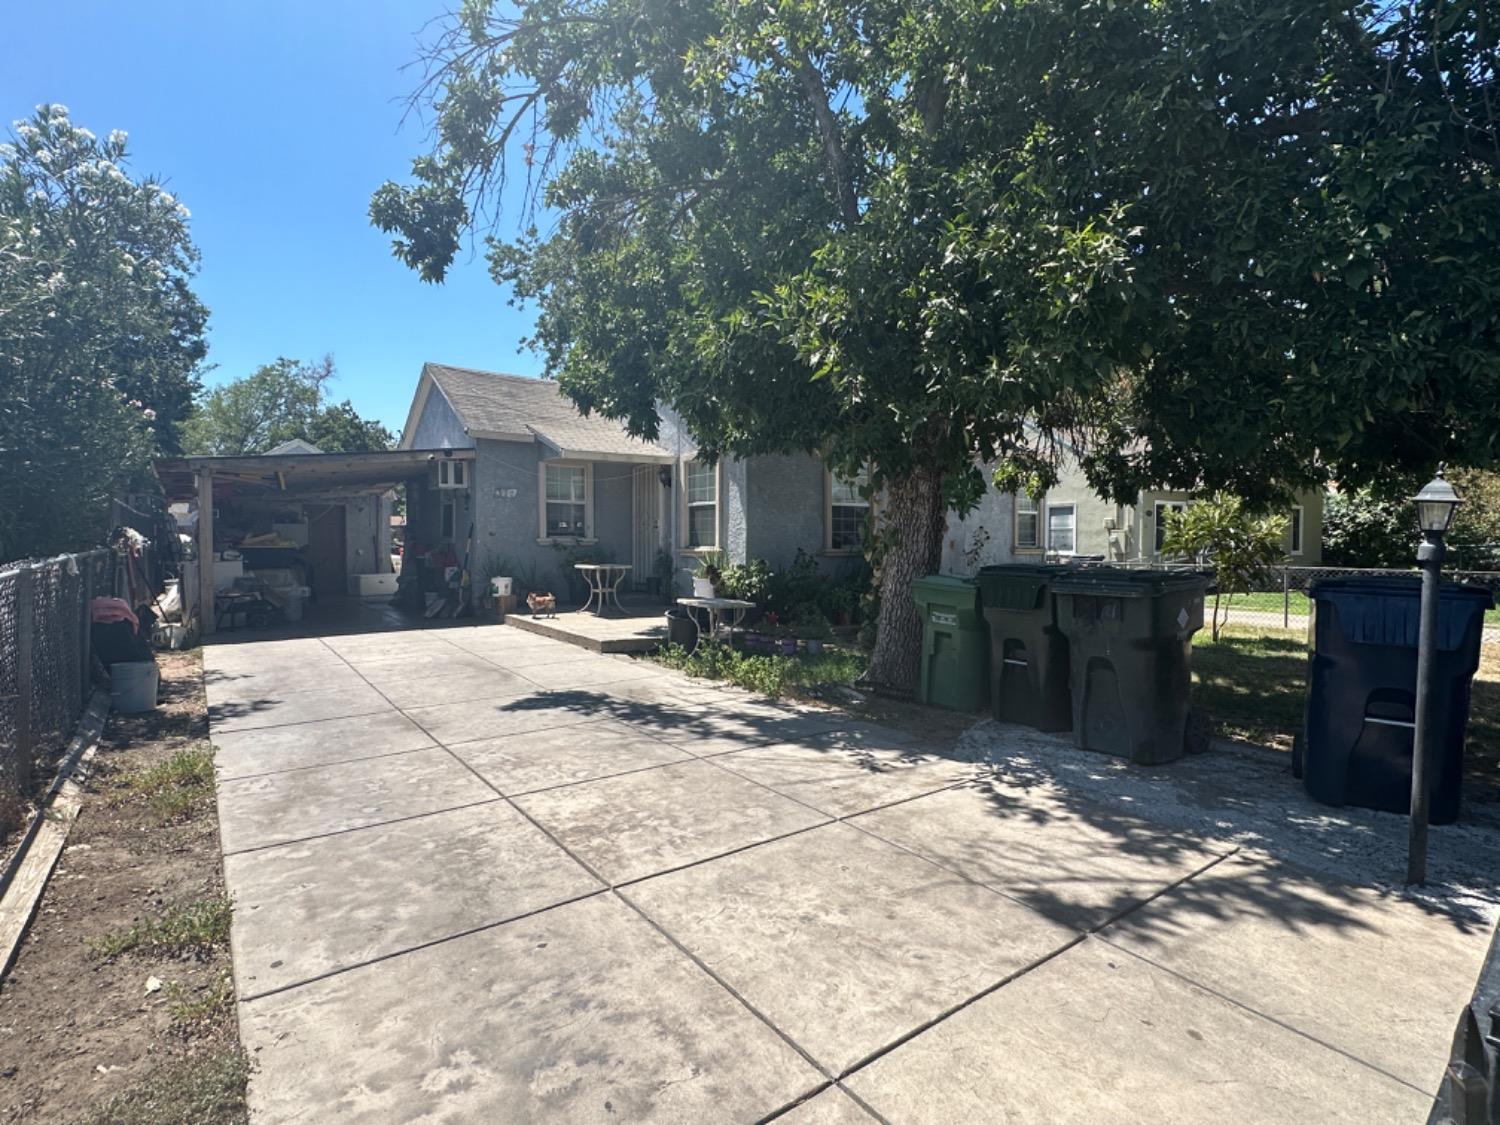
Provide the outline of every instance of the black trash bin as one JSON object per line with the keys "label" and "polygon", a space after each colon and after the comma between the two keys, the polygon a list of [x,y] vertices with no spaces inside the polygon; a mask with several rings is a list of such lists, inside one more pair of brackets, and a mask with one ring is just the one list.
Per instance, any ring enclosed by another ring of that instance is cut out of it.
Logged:
{"label": "black trash bin", "polygon": [[683,607],[673,607],[666,610],[667,632],[668,643],[681,647],[689,653],[694,651],[698,642],[700,630],[689,611]]}
{"label": "black trash bin", "polygon": [[1058,623],[1056,599],[1052,591],[1052,582],[1067,569],[1048,565],[1016,564],[981,567],[977,577],[983,611],[990,630],[990,690],[993,715],[997,720],[1022,724],[1044,731],[1069,731],[1072,727],[1068,641]]}
{"label": "black trash bin", "polygon": [[1191,638],[1203,625],[1204,592],[1212,580],[1198,572],[1139,570],[1090,566],[1059,576],[1051,587],[1058,600],[1058,622],[1068,639],[1074,742],[1078,747],[1121,756],[1141,765],[1173,761],[1184,754],[1191,687]]}
{"label": "black trash bin", "polygon": [[[1305,721],[1297,755],[1307,791],[1313,798],[1328,805],[1352,805],[1399,813],[1410,809],[1420,585],[1418,577],[1357,576],[1316,581],[1309,588],[1314,618]],[[1458,818],[1462,782],[1464,733],[1469,709],[1471,680],[1479,665],[1484,612],[1495,604],[1489,590],[1446,583],[1440,588],[1434,689],[1433,740],[1429,770],[1431,782],[1429,817],[1434,824],[1451,823]]]}

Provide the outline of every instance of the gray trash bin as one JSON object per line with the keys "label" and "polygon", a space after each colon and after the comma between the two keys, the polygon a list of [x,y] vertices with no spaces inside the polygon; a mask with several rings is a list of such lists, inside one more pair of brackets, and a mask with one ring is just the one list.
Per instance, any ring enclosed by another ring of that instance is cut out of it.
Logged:
{"label": "gray trash bin", "polygon": [[1076,746],[1124,757],[1141,765],[1173,761],[1184,753],[1191,688],[1191,638],[1204,624],[1204,594],[1212,579],[1200,573],[1088,567],[1057,578],[1051,587],[1058,600],[1058,623],[1068,638],[1074,739]]}

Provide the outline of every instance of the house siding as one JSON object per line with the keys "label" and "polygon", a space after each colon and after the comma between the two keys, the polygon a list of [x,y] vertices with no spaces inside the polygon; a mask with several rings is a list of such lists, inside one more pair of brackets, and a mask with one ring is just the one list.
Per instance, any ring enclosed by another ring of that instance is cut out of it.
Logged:
{"label": "house siding", "polygon": [[462,423],[441,391],[434,385],[428,394],[420,416],[414,428],[414,433],[407,447],[414,449],[473,448],[477,444],[466,431]]}
{"label": "house siding", "polygon": [[[1101,556],[1109,562],[1155,561],[1155,504],[1162,501],[1185,502],[1190,496],[1184,491],[1150,490],[1142,493],[1137,504],[1118,506],[1093,492],[1079,467],[1071,462],[1063,466],[1058,483],[1040,499],[1040,516],[1045,530],[1047,505],[1071,503],[1076,507],[1076,555]],[[1015,498],[990,486],[976,509],[962,518],[950,510],[943,551],[942,571],[954,575],[972,574],[966,554],[980,528],[988,530],[990,538],[979,552],[977,565],[1041,561],[1045,552],[1014,547]],[[1292,557],[1290,527],[1282,540],[1288,563],[1295,566],[1321,566],[1322,491],[1312,490],[1298,493],[1294,502],[1303,506],[1303,553]],[[986,478],[992,478],[993,465],[984,467]],[[1106,528],[1106,520],[1115,522],[1114,531]]]}
{"label": "house siding", "polygon": [[[1013,554],[1014,530],[1014,501],[1011,495],[988,485],[975,509],[960,518],[955,509],[949,511],[941,564],[942,573],[954,576],[969,576],[980,566],[1004,564],[1017,561]],[[994,463],[988,463],[981,468],[987,482],[993,480]],[[975,550],[976,558],[972,567],[969,560],[971,547]]]}
{"label": "house siding", "polygon": [[789,566],[800,549],[817,556],[826,543],[824,466],[820,458],[810,454],[758,456],[748,463],[748,557],[765,559],[774,571]]}

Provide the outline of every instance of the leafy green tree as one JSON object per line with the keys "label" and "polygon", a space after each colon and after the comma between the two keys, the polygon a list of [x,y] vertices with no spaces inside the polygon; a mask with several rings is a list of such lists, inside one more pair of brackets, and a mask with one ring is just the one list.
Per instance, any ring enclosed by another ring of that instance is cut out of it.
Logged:
{"label": "leafy green tree", "polygon": [[1187,558],[1213,567],[1216,581],[1210,631],[1215,642],[1219,639],[1221,603],[1226,615],[1234,593],[1250,593],[1256,585],[1264,581],[1274,565],[1285,560],[1282,542],[1287,527],[1285,518],[1257,513],[1248,508],[1242,498],[1221,492],[1192,502],[1182,509],[1165,511],[1166,529],[1162,550],[1164,555]]}
{"label": "leafy green tree", "polygon": [[390,449],[395,437],[380,423],[360,418],[350,402],[328,403],[326,389],[336,373],[332,358],[327,356],[312,365],[283,357],[261,367],[249,375],[204,391],[184,430],[184,443],[189,453],[227,456],[262,453],[289,440],[300,438],[327,452],[360,452]]}
{"label": "leafy green tree", "polygon": [[1447,474],[1464,502],[1457,512],[1449,537],[1455,560],[1461,566],[1472,569],[1493,569],[1500,564],[1500,472],[1458,469]]}
{"label": "leafy green tree", "polygon": [[1439,460],[1489,465],[1500,451],[1500,289],[1491,233],[1500,227],[1489,79],[1500,0],[1452,11],[1432,0],[1395,10],[1328,0],[990,3],[663,4],[658,0],[530,0],[519,7],[469,0],[428,50],[425,96],[437,111],[436,150],[414,162],[412,182],[377,191],[370,215],[424,280],[440,281],[468,229],[494,221],[507,184],[524,176],[528,199],[554,210],[557,222],[490,245],[492,274],[540,309],[535,344],[573,401],[654,437],[662,403],[680,415],[708,454],[817,450],[842,471],[869,462],[885,503],[872,547],[881,601],[870,679],[908,688],[916,681],[919,627],[907,587],[939,563],[946,508],[968,509],[984,486],[975,459],[999,461],[1003,487],[1045,489],[1072,448],[1095,486],[1123,501],[1149,485],[1230,490],[1260,503],[1336,474],[1351,485]]}
{"label": "leafy green tree", "polygon": [[125,134],[117,132],[102,140],[72,122],[63,106],[47,105],[14,127],[11,143],[0,147],[0,560],[96,546],[106,532],[111,499],[148,479],[151,455],[178,449],[177,427],[196,389],[207,312],[189,288],[199,259],[189,236],[187,211],[158,182],[129,175]]}
{"label": "leafy green tree", "polygon": [[1415,514],[1409,495],[1396,497],[1375,494],[1369,489],[1332,492],[1325,500],[1322,524],[1322,552],[1324,565],[1344,567],[1409,569],[1414,565],[1416,546],[1420,538],[1416,529]]}

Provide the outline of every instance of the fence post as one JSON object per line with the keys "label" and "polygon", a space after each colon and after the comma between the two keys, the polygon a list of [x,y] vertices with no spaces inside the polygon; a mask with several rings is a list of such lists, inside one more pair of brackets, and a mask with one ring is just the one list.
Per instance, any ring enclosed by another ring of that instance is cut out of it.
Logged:
{"label": "fence post", "polygon": [[17,673],[15,781],[18,791],[24,794],[29,790],[34,746],[34,694],[33,671],[34,609],[35,571],[27,566],[16,573],[17,589]]}
{"label": "fence post", "polygon": [[82,572],[82,605],[80,611],[80,637],[79,642],[80,664],[80,698],[83,707],[87,707],[90,697],[92,662],[91,635],[91,606],[94,588],[94,571],[98,556],[90,551]]}
{"label": "fence post", "polygon": [[1289,629],[1289,567],[1283,567],[1283,589],[1284,611],[1284,620],[1283,625],[1284,629]]}

